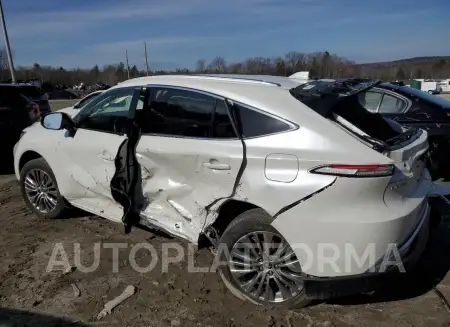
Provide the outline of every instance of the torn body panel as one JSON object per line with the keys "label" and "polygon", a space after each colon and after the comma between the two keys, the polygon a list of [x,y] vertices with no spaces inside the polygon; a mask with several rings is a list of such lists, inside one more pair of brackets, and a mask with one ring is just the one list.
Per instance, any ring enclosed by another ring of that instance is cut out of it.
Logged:
{"label": "torn body panel", "polygon": [[141,212],[141,218],[175,235],[186,238],[196,244],[207,219],[214,220],[217,215],[215,211],[222,201],[219,201],[208,213],[207,206],[218,199],[226,200],[231,194],[243,159],[242,143],[238,140],[205,140],[200,148],[196,139],[143,135],[137,147],[137,158],[142,168],[142,191],[144,198],[144,205]]}
{"label": "torn body panel", "polygon": [[123,141],[119,148],[114,161],[115,167],[115,173],[110,183],[112,198],[123,207],[123,214],[122,221],[125,226],[125,230],[128,234],[132,225],[136,225],[139,221],[139,214],[143,201],[142,196],[141,169],[136,157],[136,147],[140,137],[140,128],[136,125],[130,122],[130,127],[128,133],[128,138]]}

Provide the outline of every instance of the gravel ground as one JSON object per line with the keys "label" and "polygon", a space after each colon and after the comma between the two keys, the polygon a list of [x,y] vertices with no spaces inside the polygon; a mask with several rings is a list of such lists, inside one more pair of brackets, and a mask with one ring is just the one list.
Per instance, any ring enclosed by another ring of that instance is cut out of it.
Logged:
{"label": "gravel ground", "polygon": [[[75,210],[66,220],[39,219],[28,210],[21,198],[15,178],[7,171],[0,179],[0,223],[4,226],[0,231],[0,326],[69,326],[69,321],[78,323],[70,326],[98,325],[117,326],[251,326],[259,327],[328,326],[450,326],[450,313],[433,289],[436,284],[444,295],[450,297],[450,277],[446,275],[450,265],[448,255],[450,248],[450,225],[443,224],[431,243],[428,251],[416,272],[372,295],[358,296],[332,300],[327,303],[316,303],[312,306],[301,310],[283,310],[257,307],[235,298],[224,286],[216,273],[188,273],[186,260],[169,265],[168,272],[163,272],[160,259],[155,269],[147,273],[139,273],[133,269],[128,259],[132,245],[148,241],[155,249],[159,258],[164,243],[174,242],[186,248],[185,243],[152,232],[135,229],[127,236],[120,225]],[[89,274],[78,269],[65,273],[58,267],[50,272],[45,272],[56,243],[62,243],[71,265],[75,264],[74,243],[81,243],[80,259],[83,265],[89,267],[94,261],[94,244],[123,243],[127,245],[127,249],[120,249],[117,262],[113,260],[111,249],[100,248],[99,268]],[[134,285],[138,291],[99,322],[95,318],[105,303],[121,293],[127,285]],[[212,264],[213,256],[206,248],[197,252],[194,258],[196,267],[204,267]],[[138,266],[147,266],[152,258],[149,251],[141,251],[136,254]],[[113,271],[114,261],[118,264],[118,272]],[[75,294],[72,284],[79,290],[79,295]]]}

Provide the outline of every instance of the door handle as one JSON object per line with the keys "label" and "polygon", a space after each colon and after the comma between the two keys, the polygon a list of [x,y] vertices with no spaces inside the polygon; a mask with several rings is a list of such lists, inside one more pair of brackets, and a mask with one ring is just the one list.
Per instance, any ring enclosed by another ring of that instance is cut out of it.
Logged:
{"label": "door handle", "polygon": [[212,162],[207,162],[203,163],[203,166],[209,169],[218,170],[231,170],[230,165],[226,164],[221,164],[220,162],[214,161]]}

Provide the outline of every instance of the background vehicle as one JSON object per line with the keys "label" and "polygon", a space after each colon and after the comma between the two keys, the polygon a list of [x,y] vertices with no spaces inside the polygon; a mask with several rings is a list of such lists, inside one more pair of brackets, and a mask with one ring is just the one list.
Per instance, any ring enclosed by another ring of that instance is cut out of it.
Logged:
{"label": "background vehicle", "polygon": [[[197,244],[207,239],[213,247],[225,246],[230,255],[222,258],[228,264],[218,269],[226,285],[238,296],[253,303],[286,307],[306,305],[311,298],[323,298],[330,283],[349,282],[353,287],[340,288],[345,292],[359,292],[356,281],[364,288],[374,278],[369,272],[388,256],[391,243],[399,244],[400,255],[405,262],[413,262],[421,253],[428,237],[430,210],[428,200],[431,184],[423,158],[428,147],[426,131],[418,129],[406,129],[366,110],[358,101],[360,93],[368,90],[373,84],[347,89],[334,85],[329,90],[316,88],[314,84],[295,84],[292,79],[266,76],[246,78],[241,76],[176,76],[147,77],[130,80],[105,91],[86,104],[73,118],[62,112],[51,113],[42,120],[43,128],[29,128],[15,147],[15,170],[25,202],[38,216],[57,218],[63,215],[67,203],[125,225],[125,231],[138,224],[159,229]],[[340,251],[351,243],[358,255],[365,253],[368,245],[375,244],[374,259],[349,267],[344,256],[339,256],[333,265],[324,265],[320,244],[334,244]],[[307,256],[300,245],[307,246],[313,257]],[[433,189],[436,195],[448,191]]]}
{"label": "background vehicle", "polygon": [[429,137],[431,166],[430,171],[434,179],[443,178],[450,181],[450,101],[437,97],[416,89],[404,86],[399,86],[388,83],[383,83],[359,96],[366,109],[372,112],[381,114],[400,123],[405,126],[416,127],[421,128],[427,131]]}
{"label": "background vehicle", "polygon": [[450,79],[444,79],[446,80],[441,80],[438,85],[439,89],[444,93],[449,93],[450,91]]}
{"label": "background vehicle", "polygon": [[[18,141],[23,129],[29,126],[33,123],[39,120],[40,114],[39,106],[21,93],[22,89],[14,85],[8,84],[0,84],[0,125],[1,143],[2,147],[10,152],[14,144]],[[7,159],[10,155],[6,154],[3,158]]]}
{"label": "background vehicle", "polygon": [[49,95],[36,86],[30,85],[19,84],[20,92],[25,96],[38,105],[42,114],[45,114],[52,111],[51,110],[50,105],[48,99],[49,101]]}

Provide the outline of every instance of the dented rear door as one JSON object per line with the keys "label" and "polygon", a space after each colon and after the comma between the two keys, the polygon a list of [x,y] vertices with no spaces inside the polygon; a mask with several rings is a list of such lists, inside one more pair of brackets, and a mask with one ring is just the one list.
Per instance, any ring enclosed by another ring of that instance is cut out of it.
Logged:
{"label": "dented rear door", "polygon": [[206,216],[213,211],[214,206],[230,197],[238,186],[239,175],[242,168],[244,154],[243,144],[236,134],[224,99],[204,92],[167,87],[151,88],[151,102],[139,118],[142,128],[142,135],[137,147],[137,158],[141,167],[142,179],[142,191],[144,198],[144,205],[141,212],[141,223],[159,227],[171,233],[188,239],[196,243],[204,225]]}

